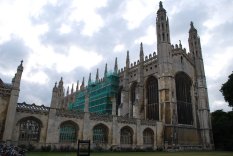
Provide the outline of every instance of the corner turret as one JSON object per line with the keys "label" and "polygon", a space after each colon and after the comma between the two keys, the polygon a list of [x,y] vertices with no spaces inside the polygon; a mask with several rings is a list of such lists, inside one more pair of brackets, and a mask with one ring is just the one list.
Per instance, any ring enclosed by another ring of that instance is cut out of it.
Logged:
{"label": "corner turret", "polygon": [[12,135],[13,129],[15,122],[15,117],[17,104],[19,96],[20,89],[20,85],[23,69],[23,59],[17,69],[15,76],[12,81],[12,88],[11,93],[7,110],[7,114],[5,122],[5,127],[3,135],[3,141],[12,140],[13,133]]}

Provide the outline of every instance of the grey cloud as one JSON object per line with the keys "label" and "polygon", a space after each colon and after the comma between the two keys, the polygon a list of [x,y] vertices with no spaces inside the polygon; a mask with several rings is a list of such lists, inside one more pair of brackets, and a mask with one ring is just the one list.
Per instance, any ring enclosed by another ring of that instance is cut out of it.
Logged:
{"label": "grey cloud", "polygon": [[3,70],[16,69],[16,68],[20,63],[21,60],[25,60],[26,61],[29,54],[31,50],[30,49],[30,48],[25,45],[23,40],[14,36],[10,39],[10,40],[5,42],[1,44],[0,45],[0,67],[4,68],[3,69]]}

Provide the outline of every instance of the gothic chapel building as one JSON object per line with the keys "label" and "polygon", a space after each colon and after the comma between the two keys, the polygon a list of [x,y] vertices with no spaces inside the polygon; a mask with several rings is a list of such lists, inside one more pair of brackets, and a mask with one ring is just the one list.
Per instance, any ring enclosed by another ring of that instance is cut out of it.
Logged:
{"label": "gothic chapel building", "polygon": [[0,78],[0,141],[9,141],[15,144],[32,144],[39,148],[46,145],[50,145],[58,147],[67,145],[76,147],[78,139],[91,140],[91,148],[101,147],[105,149],[116,148],[150,148],[154,149],[161,148],[171,148],[175,147],[181,149],[185,148],[194,149],[213,149],[212,132],[206,82],[200,38],[192,22],[190,25],[188,42],[189,44],[189,52],[179,44],[171,45],[170,35],[169,22],[165,9],[160,1],[156,19],[157,41],[157,53],[150,54],[149,56],[144,56],[143,45],[140,45],[139,60],[130,64],[129,52],[127,52],[126,61],[126,66],[122,69],[118,70],[117,58],[115,62],[114,72],[108,72],[106,64],[104,78],[99,78],[98,68],[94,82],[90,74],[87,86],[84,83],[84,78],[81,85],[77,84],[76,90],[72,85],[71,92],[64,93],[63,78],[54,87],[52,91],[51,107],[42,106],[38,106],[34,104],[18,103],[18,98],[20,91],[21,76],[23,72],[23,62],[19,65],[11,84],[5,83]]}

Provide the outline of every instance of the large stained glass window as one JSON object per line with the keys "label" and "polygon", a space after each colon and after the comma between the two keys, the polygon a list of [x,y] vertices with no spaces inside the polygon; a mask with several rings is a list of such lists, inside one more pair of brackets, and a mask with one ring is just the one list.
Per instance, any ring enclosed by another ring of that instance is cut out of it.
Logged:
{"label": "large stained glass window", "polygon": [[147,119],[152,120],[159,120],[159,106],[158,89],[158,80],[154,77],[152,76],[148,78],[146,86],[147,100],[148,100],[147,103],[147,114],[146,112]]}
{"label": "large stained glass window", "polygon": [[176,88],[177,107],[178,119],[178,123],[181,124],[193,124],[193,115],[192,111],[191,94],[191,79],[183,72],[179,72],[181,73],[176,74],[175,78]]}

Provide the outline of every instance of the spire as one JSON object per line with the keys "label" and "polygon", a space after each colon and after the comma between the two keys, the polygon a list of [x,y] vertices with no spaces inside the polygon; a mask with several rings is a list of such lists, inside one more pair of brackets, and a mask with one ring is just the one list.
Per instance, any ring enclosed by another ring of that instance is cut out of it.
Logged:
{"label": "spire", "polygon": [[144,58],[143,45],[141,41],[140,48],[140,61],[144,61]]}
{"label": "spire", "polygon": [[21,60],[21,62],[17,69],[18,70],[23,71],[23,60]]}
{"label": "spire", "polygon": [[73,85],[72,83],[71,94],[73,94]]}
{"label": "spire", "polygon": [[159,3],[159,11],[158,9],[157,14],[164,13],[166,14],[166,11],[163,7],[163,5],[161,1]]}
{"label": "spire", "polygon": [[107,64],[106,62],[105,68],[104,77],[107,77]]}
{"label": "spire", "polygon": [[169,22],[168,18],[166,14],[166,10],[164,9],[161,1],[160,0],[159,7],[159,8],[157,12],[156,24],[157,36],[157,44],[164,43],[170,43],[170,37]]}
{"label": "spire", "polygon": [[88,85],[92,84],[91,83],[91,73],[89,74]]}
{"label": "spire", "polygon": [[161,1],[159,3],[159,8],[162,9],[163,9],[163,5]]}
{"label": "spire", "polygon": [[115,60],[114,73],[117,74],[118,69],[118,65],[117,58],[116,56]]}
{"label": "spire", "polygon": [[179,39],[179,48],[182,49],[181,39],[180,41]]}
{"label": "spire", "polygon": [[79,89],[79,81],[77,81],[76,89],[76,93]]}
{"label": "spire", "polygon": [[127,50],[126,65],[126,68],[129,68],[130,61],[129,58],[129,50]]}
{"label": "spire", "polygon": [[53,91],[54,93],[57,89],[57,83],[56,81],[53,89]]}
{"label": "spire", "polygon": [[63,78],[61,76],[61,79],[60,79],[58,87],[62,87],[63,85]]}
{"label": "spire", "polygon": [[67,88],[67,94],[65,95],[69,95],[69,85]]}
{"label": "spire", "polygon": [[82,82],[80,89],[83,90],[85,85],[84,80],[84,76]]}
{"label": "spire", "polygon": [[96,82],[99,82],[99,69],[97,67],[96,78]]}
{"label": "spire", "polygon": [[197,31],[194,26],[192,20],[190,23],[190,28],[189,33],[193,33],[191,32],[197,33]]}

